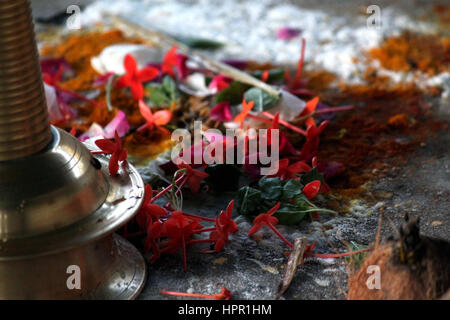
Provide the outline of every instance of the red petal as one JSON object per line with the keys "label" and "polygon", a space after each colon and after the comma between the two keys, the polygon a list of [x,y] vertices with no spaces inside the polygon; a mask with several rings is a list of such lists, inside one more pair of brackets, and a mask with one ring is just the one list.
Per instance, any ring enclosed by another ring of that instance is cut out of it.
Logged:
{"label": "red petal", "polygon": [[306,103],[305,109],[303,110],[302,114],[306,115],[311,113],[314,112],[317,106],[319,101],[319,97],[315,97],[307,102]]}
{"label": "red petal", "polygon": [[281,204],[279,201],[275,206],[270,209],[266,214],[270,216],[271,215],[275,213],[279,208]]}
{"label": "red petal", "polygon": [[166,110],[162,110],[158,111],[153,114],[154,124],[158,126],[160,126],[168,124],[170,122],[172,115],[172,114],[170,111]]}
{"label": "red petal", "polygon": [[150,108],[143,100],[139,100],[139,107],[141,114],[145,119],[147,122],[148,123],[153,125],[154,120],[153,118],[153,114]]}
{"label": "red petal", "polygon": [[278,170],[282,169],[286,169],[284,168],[288,167],[289,163],[289,159],[285,159],[287,158],[283,159],[282,159],[278,161]]}
{"label": "red petal", "polygon": [[114,176],[116,175],[119,169],[118,158],[118,156],[117,152],[113,152],[110,159],[108,168],[111,175]]}
{"label": "red petal", "polygon": [[132,82],[130,87],[131,89],[132,95],[134,99],[139,100],[143,98],[144,94],[144,88],[141,82]]}
{"label": "red petal", "polygon": [[127,151],[126,149],[122,149],[121,151],[120,149],[120,154],[118,158],[119,161],[125,161],[127,158]]}
{"label": "red petal", "polygon": [[176,54],[177,46],[173,46],[166,54],[164,57],[163,62],[163,64],[172,66],[176,66],[177,62],[177,58]]}
{"label": "red petal", "polygon": [[118,88],[122,88],[129,87],[131,83],[131,76],[127,74],[126,74],[122,76],[117,80],[115,87]]}
{"label": "red petal", "polygon": [[269,76],[269,71],[267,70],[265,70],[262,75],[261,77],[261,81],[266,82]]}
{"label": "red petal", "polygon": [[124,67],[126,71],[127,74],[132,76],[132,75],[136,74],[137,70],[137,63],[135,59],[131,54],[127,54],[125,57],[124,62]]}
{"label": "red petal", "polygon": [[195,176],[193,174],[188,180],[188,184],[190,189],[192,193],[196,194],[199,192],[200,188],[200,184],[201,180]]}
{"label": "red petal", "polygon": [[321,182],[318,180],[316,180],[309,183],[303,188],[303,192],[308,199],[315,197],[318,193],[320,189]]}
{"label": "red petal", "polygon": [[106,153],[113,153],[116,149],[116,145],[111,141],[107,139],[100,139],[95,141],[95,144]]}
{"label": "red petal", "polygon": [[233,208],[234,202],[234,200],[231,200],[226,209],[226,215],[228,219],[230,219],[232,215]]}
{"label": "red petal", "polygon": [[251,100],[248,104],[244,99],[242,103],[242,112],[235,117],[233,121],[237,123],[243,123],[249,112],[250,112],[254,105],[254,102],[252,101]]}
{"label": "red petal", "polygon": [[311,167],[303,161],[299,161],[289,166],[289,171],[297,173],[305,172],[309,172],[311,169]]}
{"label": "red petal", "polygon": [[262,224],[256,224],[249,230],[248,235],[249,236],[251,236],[257,232],[262,228]]}
{"label": "red petal", "polygon": [[193,169],[192,168],[193,175],[199,177],[201,179],[203,179],[209,177],[209,174],[205,172],[199,170]]}
{"label": "red petal", "polygon": [[167,213],[163,208],[158,205],[154,204],[149,204],[147,205],[148,211],[154,218],[158,218],[162,216],[166,216],[167,214]]}
{"label": "red petal", "polygon": [[159,70],[153,67],[146,67],[138,71],[137,76],[138,80],[142,82],[147,82],[153,79],[159,74]]}
{"label": "red petal", "polygon": [[272,129],[279,129],[279,112],[277,112],[274,117],[272,121]]}
{"label": "red petal", "polygon": [[115,130],[114,135],[114,139],[116,144],[116,148],[119,149],[121,149],[122,145],[120,138],[118,134],[117,130]]}
{"label": "red petal", "polygon": [[143,205],[149,204],[153,195],[153,190],[151,186],[152,185],[147,184],[145,187],[145,188],[144,196]]}
{"label": "red petal", "polygon": [[322,122],[319,126],[317,130],[317,135],[318,135],[326,128],[329,123],[329,120],[326,120]]}
{"label": "red petal", "polygon": [[251,101],[248,103],[247,104],[244,98],[242,105],[243,105],[243,111],[247,113],[251,111],[254,106],[254,101]]}
{"label": "red petal", "polygon": [[273,225],[274,225],[278,224],[279,220],[275,217],[271,216],[268,216],[267,221],[269,223]]}

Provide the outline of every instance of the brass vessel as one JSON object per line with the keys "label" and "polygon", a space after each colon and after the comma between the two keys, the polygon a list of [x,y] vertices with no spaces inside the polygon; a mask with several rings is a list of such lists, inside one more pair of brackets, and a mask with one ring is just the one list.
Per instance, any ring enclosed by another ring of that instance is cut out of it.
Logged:
{"label": "brass vessel", "polygon": [[90,151],[96,147],[92,145],[86,146],[71,135],[49,124],[44,91],[30,8],[28,0],[0,0],[0,299],[134,299],[145,284],[146,267],[142,256],[133,246],[113,232],[132,218],[142,204],[144,189],[143,181],[137,171],[130,164],[126,169],[121,168],[118,175],[112,178],[108,171],[108,156],[93,157]]}

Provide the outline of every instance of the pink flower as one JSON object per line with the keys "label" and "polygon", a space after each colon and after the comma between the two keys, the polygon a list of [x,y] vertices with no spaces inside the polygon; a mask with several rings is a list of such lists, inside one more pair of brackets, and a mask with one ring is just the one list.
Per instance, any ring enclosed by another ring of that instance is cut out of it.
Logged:
{"label": "pink flower", "polygon": [[218,91],[221,91],[227,88],[232,81],[232,79],[223,75],[220,74],[215,76],[214,77],[210,83],[208,88],[215,89]]}
{"label": "pink flower", "polygon": [[189,57],[183,54],[178,54],[176,55],[177,63],[177,72],[180,79],[181,80],[185,79],[189,74],[189,70],[186,64],[188,58]]}
{"label": "pink flower", "polygon": [[122,110],[119,110],[115,118],[103,128],[99,125],[97,123],[93,123],[90,128],[79,137],[79,141],[84,141],[90,138],[98,136],[102,136],[107,139],[111,139],[115,137],[113,136],[116,130],[119,136],[120,137],[124,137],[129,130],[130,126],[125,114]]}
{"label": "pink flower", "polygon": [[287,27],[283,27],[279,29],[278,30],[276,35],[278,39],[287,40],[288,40],[292,39],[300,35],[301,31],[300,29]]}
{"label": "pink flower", "polygon": [[210,114],[210,118],[213,120],[221,122],[225,122],[230,121],[233,119],[230,107],[230,103],[228,102],[221,102],[211,109]]}
{"label": "pink flower", "polygon": [[141,114],[147,122],[137,130],[140,131],[146,128],[151,129],[158,128],[165,125],[169,123],[172,116],[171,112],[167,110],[161,110],[154,113],[152,112],[150,107],[142,100],[139,100],[139,107]]}

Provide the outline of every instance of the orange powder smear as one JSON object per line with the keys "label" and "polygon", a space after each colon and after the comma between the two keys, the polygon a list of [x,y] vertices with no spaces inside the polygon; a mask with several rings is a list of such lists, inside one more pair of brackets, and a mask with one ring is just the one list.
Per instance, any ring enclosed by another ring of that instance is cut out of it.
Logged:
{"label": "orange powder smear", "polygon": [[42,47],[41,54],[44,57],[48,57],[63,58],[71,65],[75,72],[76,76],[60,84],[64,88],[76,91],[88,90],[92,89],[92,83],[99,75],[91,66],[90,62],[91,58],[101,53],[103,49],[113,44],[126,43],[142,43],[137,39],[132,39],[126,38],[120,30],[114,30],[103,33],[95,32],[91,33],[75,34],[70,36],[57,45],[50,45]]}
{"label": "orange powder smear", "polygon": [[408,32],[404,32],[400,35],[386,39],[380,47],[371,49],[368,52],[369,58],[378,60],[382,67],[395,71],[401,71],[406,72],[419,70],[429,75],[433,75],[444,72],[450,71],[450,37],[446,37],[431,35],[426,35]]}

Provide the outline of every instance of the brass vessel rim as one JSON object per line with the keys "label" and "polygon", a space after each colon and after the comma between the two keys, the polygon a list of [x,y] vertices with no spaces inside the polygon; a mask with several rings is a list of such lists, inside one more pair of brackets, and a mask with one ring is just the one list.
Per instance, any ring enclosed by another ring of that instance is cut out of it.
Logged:
{"label": "brass vessel rim", "polygon": [[[5,261],[16,260],[38,256],[42,256],[61,252],[99,239],[109,233],[113,232],[122,226],[132,218],[142,205],[144,193],[144,183],[138,171],[130,164],[126,170],[120,169],[118,176],[110,177],[108,169],[109,158],[104,155],[96,155],[102,166],[102,172],[107,179],[110,186],[105,202],[94,212],[88,216],[73,224],[51,232],[29,237],[12,239],[2,243],[0,247],[0,261]],[[126,198],[118,198],[118,189],[126,193]],[[95,146],[86,145],[90,150],[94,150]],[[32,247],[28,247],[31,242]]]}

